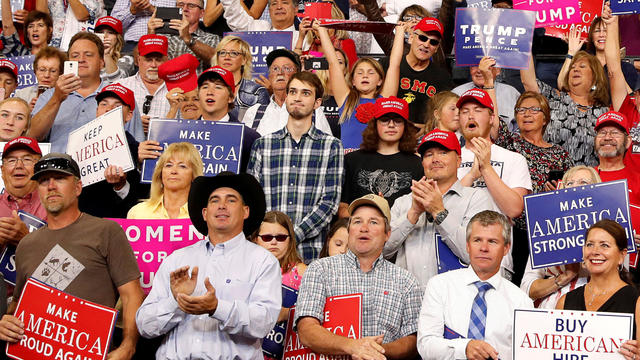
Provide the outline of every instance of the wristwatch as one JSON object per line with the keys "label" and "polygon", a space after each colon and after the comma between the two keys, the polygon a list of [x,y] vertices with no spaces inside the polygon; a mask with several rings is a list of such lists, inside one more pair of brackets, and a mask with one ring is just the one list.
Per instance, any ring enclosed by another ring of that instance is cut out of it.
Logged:
{"label": "wristwatch", "polygon": [[434,223],[437,225],[439,225],[445,220],[448,215],[448,210],[445,209],[437,214],[434,219]]}
{"label": "wristwatch", "polygon": [[195,37],[193,36],[191,36],[191,38],[188,44],[189,47],[191,47],[195,45],[196,41]]}

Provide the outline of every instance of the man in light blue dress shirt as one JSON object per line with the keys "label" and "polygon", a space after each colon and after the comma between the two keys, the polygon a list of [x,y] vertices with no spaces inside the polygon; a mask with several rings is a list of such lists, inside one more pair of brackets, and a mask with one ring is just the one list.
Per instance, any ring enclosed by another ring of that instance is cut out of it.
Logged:
{"label": "man in light blue dress shirt", "polygon": [[166,258],[160,267],[154,279],[152,290],[136,314],[136,321],[141,335],[148,338],[164,335],[164,340],[156,354],[156,359],[263,359],[261,348],[262,340],[274,326],[281,308],[281,271],[277,259],[265,249],[246,240],[245,234],[250,234],[260,226],[266,210],[264,193],[259,183],[251,175],[225,172],[213,177],[197,177],[191,185],[188,203],[190,218],[197,230],[208,235],[204,240],[176,251]]}

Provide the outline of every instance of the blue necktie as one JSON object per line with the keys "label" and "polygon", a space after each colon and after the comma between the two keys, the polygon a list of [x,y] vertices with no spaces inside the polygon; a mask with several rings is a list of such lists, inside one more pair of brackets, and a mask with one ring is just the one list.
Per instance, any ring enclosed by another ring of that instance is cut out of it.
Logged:
{"label": "blue necktie", "polygon": [[487,310],[486,302],[484,296],[486,292],[494,286],[486,282],[477,281],[473,284],[478,288],[478,293],[474,299],[471,310],[469,327],[467,336],[469,339],[484,340]]}

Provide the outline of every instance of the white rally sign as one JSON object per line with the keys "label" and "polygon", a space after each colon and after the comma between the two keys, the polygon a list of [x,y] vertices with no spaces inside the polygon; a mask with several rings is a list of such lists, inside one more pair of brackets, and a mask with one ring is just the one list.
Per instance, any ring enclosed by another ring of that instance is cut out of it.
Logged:
{"label": "white rally sign", "polygon": [[118,107],[104,114],[70,133],[66,152],[74,158],[80,167],[81,179],[84,186],[99,182],[105,179],[104,172],[109,165],[115,165],[123,168],[124,173],[135,168],[127,142],[123,125],[122,107]]}

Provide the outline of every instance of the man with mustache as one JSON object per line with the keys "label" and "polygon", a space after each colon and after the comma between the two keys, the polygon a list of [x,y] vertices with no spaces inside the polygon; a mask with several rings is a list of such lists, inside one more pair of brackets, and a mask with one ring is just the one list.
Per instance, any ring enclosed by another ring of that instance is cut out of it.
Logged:
{"label": "man with mustache", "polygon": [[[158,75],[158,67],[168,60],[168,41],[166,37],[161,35],[149,34],[141,37],[137,47],[137,55],[134,53],[135,62],[139,69],[138,73],[125,79],[120,80],[120,84],[130,89],[135,93],[136,105],[142,117],[142,122],[145,134],[148,130],[148,125],[150,118],[164,118],[170,109],[170,105],[166,97],[168,91],[164,82]],[[146,139],[139,139],[136,137],[138,141],[142,141]]]}
{"label": "man with mustache", "polygon": [[[251,106],[245,113],[243,120],[245,124],[255,130],[263,136],[277,131],[283,128],[287,123],[289,117],[289,113],[285,105],[285,100],[287,96],[287,85],[292,75],[300,71],[301,64],[298,55],[291,51],[286,49],[276,49],[268,54],[266,60],[269,71],[268,77],[272,88],[273,94],[268,105],[258,104]],[[327,134],[332,134],[331,129],[322,109],[319,108],[314,111],[314,122],[317,129]]]}
{"label": "man with mustache", "polygon": [[[135,314],[142,301],[143,293],[139,282],[140,271],[128,240],[122,228],[117,223],[81,212],[78,207],[78,197],[83,189],[78,165],[69,155],[61,153],[50,153],[39,160],[34,166],[33,180],[37,182],[37,191],[47,214],[47,225],[27,235],[20,242],[16,251],[17,280],[13,300],[9,307],[9,314],[13,314],[27,278],[32,277],[60,290],[89,301],[113,308],[119,296],[123,305],[123,339],[120,345],[108,354],[109,359],[132,359],[138,338],[138,332],[135,322]],[[13,315],[5,315],[0,322],[0,339],[9,342],[21,341],[25,324]],[[50,276],[57,271],[62,272],[65,276]],[[54,268],[55,264],[64,262],[64,267]]]}
{"label": "man with mustache", "polygon": [[629,135],[629,126],[627,118],[620,112],[610,111],[598,117],[595,127],[596,133],[594,148],[599,160],[599,164],[596,168],[603,182],[623,179],[627,180],[629,195],[629,201],[634,204],[640,205],[640,177],[637,171],[633,171],[630,167],[626,167],[624,163],[624,156],[629,149],[632,141]]}

